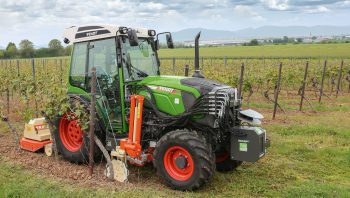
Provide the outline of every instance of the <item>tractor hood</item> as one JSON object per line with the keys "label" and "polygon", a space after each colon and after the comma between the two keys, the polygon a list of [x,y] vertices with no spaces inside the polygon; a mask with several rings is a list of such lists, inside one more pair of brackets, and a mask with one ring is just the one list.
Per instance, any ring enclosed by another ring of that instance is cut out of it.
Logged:
{"label": "tractor hood", "polygon": [[[185,77],[179,76],[148,76],[140,82],[138,83],[140,84],[149,86],[152,88],[153,86],[157,86],[166,91],[171,91],[172,89],[191,93],[195,96],[198,97],[201,95],[207,94],[215,88],[216,89],[218,88],[229,87],[216,81],[202,78]],[[166,89],[166,88],[171,88],[167,90]]]}
{"label": "tractor hood", "polygon": [[[167,113],[171,115],[178,115],[191,108],[195,102],[201,95],[210,94],[215,98],[214,94],[221,92],[225,90],[230,89],[230,94],[234,93],[231,87],[212,80],[201,78],[186,77],[172,76],[148,76],[141,81],[137,82],[137,84],[146,86],[152,90],[158,109],[163,112]],[[149,97],[149,95],[145,93],[137,93],[146,96],[144,97]]]}

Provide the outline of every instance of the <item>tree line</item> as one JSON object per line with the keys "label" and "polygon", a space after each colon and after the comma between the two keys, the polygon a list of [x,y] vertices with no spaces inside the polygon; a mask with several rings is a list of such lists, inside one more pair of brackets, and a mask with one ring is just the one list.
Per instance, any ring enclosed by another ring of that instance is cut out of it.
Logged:
{"label": "tree line", "polygon": [[9,42],[5,50],[0,50],[0,59],[19,58],[32,58],[47,57],[68,56],[71,54],[72,47],[71,45],[64,47],[63,46],[61,42],[57,39],[53,39],[48,43],[48,47],[41,48],[37,49],[34,48],[34,43],[27,39],[25,39],[20,42],[18,48],[15,43],[11,42]]}

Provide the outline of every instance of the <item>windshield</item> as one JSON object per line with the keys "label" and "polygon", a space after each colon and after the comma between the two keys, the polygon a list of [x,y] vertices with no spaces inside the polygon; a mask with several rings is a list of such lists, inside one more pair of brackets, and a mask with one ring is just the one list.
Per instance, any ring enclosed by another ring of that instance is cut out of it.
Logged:
{"label": "windshield", "polygon": [[159,71],[158,63],[157,61],[156,54],[152,45],[152,39],[148,38],[139,38],[139,46],[130,46],[129,39],[123,39],[123,43],[125,51],[123,58],[125,62],[124,71],[124,75],[125,81],[141,80],[147,76],[151,76],[158,75]]}

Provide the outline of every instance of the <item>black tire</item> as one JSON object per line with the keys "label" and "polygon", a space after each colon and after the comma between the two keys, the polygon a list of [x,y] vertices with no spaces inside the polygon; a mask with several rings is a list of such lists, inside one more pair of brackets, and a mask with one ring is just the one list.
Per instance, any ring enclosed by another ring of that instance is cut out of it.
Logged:
{"label": "black tire", "polygon": [[232,160],[231,159],[228,152],[227,151],[223,151],[221,152],[216,154],[216,170],[220,172],[226,172],[234,170],[242,164],[242,161]]}
{"label": "black tire", "polygon": [[[205,139],[193,132],[185,131],[172,131],[163,136],[158,142],[155,149],[153,163],[158,175],[164,180],[167,185],[174,189],[181,190],[195,190],[207,183],[212,177],[215,170],[215,158],[210,145],[205,140]],[[190,173],[175,175],[175,177],[171,170],[171,166],[176,168],[172,170],[180,170],[180,172],[190,170],[194,171],[189,171]],[[179,155],[176,159],[175,157],[178,151],[171,152],[175,149],[180,149]],[[184,154],[181,154],[182,150]]]}
{"label": "black tire", "polygon": [[[60,134],[60,130],[62,130],[61,123],[62,119],[66,119],[63,114],[62,116],[58,116],[56,120],[55,119],[56,130],[54,134],[57,145],[58,152],[67,160],[71,162],[78,163],[89,163],[89,151],[90,139],[87,135],[86,131],[81,133],[82,140],[82,144],[78,150],[74,151],[68,149],[63,142]],[[69,101],[71,109],[75,109],[77,104],[83,105],[85,110],[88,115],[89,113],[89,102],[85,99],[78,95],[73,94],[69,94]],[[99,122],[95,122],[95,135],[104,143],[105,138],[105,134],[101,128]],[[96,161],[100,159],[103,154],[95,143],[94,156],[94,160]],[[71,112],[67,112],[66,114],[71,114]]]}

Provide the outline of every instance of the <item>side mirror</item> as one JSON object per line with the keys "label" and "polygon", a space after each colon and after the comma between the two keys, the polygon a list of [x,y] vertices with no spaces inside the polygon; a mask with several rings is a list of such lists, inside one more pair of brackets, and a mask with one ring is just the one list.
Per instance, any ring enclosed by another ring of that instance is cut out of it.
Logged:
{"label": "side mirror", "polygon": [[160,48],[159,40],[156,40],[155,43],[155,49],[157,50],[161,49]]}
{"label": "side mirror", "polygon": [[138,39],[136,31],[133,29],[129,29],[127,33],[129,40],[130,46],[138,46]]}
{"label": "side mirror", "polygon": [[171,34],[166,34],[167,47],[171,49],[175,48],[174,47],[173,39],[172,38]]}

